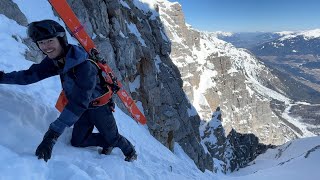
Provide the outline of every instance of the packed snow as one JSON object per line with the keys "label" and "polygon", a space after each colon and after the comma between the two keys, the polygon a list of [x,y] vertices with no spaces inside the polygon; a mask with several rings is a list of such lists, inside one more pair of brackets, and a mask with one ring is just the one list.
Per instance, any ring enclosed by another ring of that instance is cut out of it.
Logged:
{"label": "packed snow", "polygon": [[[320,176],[318,169],[318,163],[320,159],[320,141],[319,137],[303,139],[288,143],[274,150],[270,150],[265,154],[258,157],[250,166],[230,175],[215,174],[209,171],[201,172],[190,158],[184,152],[176,142],[173,153],[154,138],[150,134],[146,126],[139,125],[131,118],[125,114],[117,107],[114,114],[120,133],[126,137],[135,145],[139,158],[133,162],[125,162],[121,151],[117,148],[108,156],[97,154],[97,147],[81,148],[75,148],[70,145],[70,140],[72,128],[66,130],[55,145],[52,158],[47,163],[42,160],[38,160],[34,154],[36,147],[40,142],[49,125],[58,115],[58,111],[53,107],[61,89],[59,77],[52,77],[37,83],[25,86],[13,85],[0,85],[0,124],[0,137],[0,179],[10,180],[23,179],[27,180],[60,179],[72,179],[76,180],[97,179],[215,179],[241,180],[256,179],[268,179],[272,178],[281,180],[316,179]],[[26,37],[26,28],[0,14],[0,70],[7,72],[26,69],[33,63],[25,59],[24,54],[28,48],[22,43],[22,39]],[[49,19],[58,20],[53,15],[51,7],[42,0],[29,0],[28,2],[20,0],[14,0],[26,16],[29,22],[36,20]],[[138,86],[138,82],[131,85],[133,89]]]}

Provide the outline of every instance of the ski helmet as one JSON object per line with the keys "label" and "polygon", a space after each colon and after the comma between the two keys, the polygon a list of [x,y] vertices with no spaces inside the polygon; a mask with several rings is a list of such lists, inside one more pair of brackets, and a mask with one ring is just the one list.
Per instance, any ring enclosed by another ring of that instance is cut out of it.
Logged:
{"label": "ski helmet", "polygon": [[33,42],[37,44],[37,41],[39,41],[50,38],[57,37],[62,45],[62,46],[66,46],[68,44],[66,36],[66,32],[64,28],[58,23],[56,21],[50,20],[43,20],[41,21],[37,21],[33,22],[28,25],[27,33],[30,38],[31,38]]}

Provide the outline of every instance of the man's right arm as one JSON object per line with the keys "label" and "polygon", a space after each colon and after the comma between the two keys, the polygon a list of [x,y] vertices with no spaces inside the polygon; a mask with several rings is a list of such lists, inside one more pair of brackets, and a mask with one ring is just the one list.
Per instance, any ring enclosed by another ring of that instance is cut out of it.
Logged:
{"label": "man's right arm", "polygon": [[41,63],[37,64],[33,64],[28,70],[16,71],[15,71],[8,73],[2,73],[2,78],[0,73],[0,84],[14,84],[25,85],[34,83],[44,79],[58,74],[58,72],[57,68],[50,59],[44,59]]}

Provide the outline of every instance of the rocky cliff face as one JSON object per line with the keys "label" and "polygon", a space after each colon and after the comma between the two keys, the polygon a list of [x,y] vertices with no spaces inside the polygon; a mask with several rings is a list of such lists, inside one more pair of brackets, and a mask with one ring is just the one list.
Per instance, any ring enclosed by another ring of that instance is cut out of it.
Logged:
{"label": "rocky cliff face", "polygon": [[200,130],[200,134],[203,144],[205,148],[211,155],[214,160],[214,171],[217,172],[221,172],[225,173],[227,172],[228,164],[230,158],[229,157],[225,157],[225,155],[227,151],[227,140],[224,129],[221,122],[222,121],[220,108],[218,107],[215,112],[214,112],[211,120],[207,122],[202,122],[205,124],[202,124]]}
{"label": "rocky cliff face", "polygon": [[211,120],[203,124],[200,129],[200,133],[204,146],[214,159],[214,172],[221,172],[225,173],[234,171],[244,167],[250,162],[254,160],[257,156],[265,152],[269,148],[274,148],[274,145],[266,145],[260,142],[258,137],[251,133],[241,134],[232,129],[228,135],[226,136],[224,129],[222,125],[222,113],[219,106],[212,116]]}
{"label": "rocky cliff face", "polygon": [[[192,103],[199,113],[202,119],[209,120],[214,110],[219,106],[223,113],[223,124],[228,134],[234,128],[237,132],[244,133],[254,133],[264,144],[281,144],[289,140],[297,137],[297,132],[291,129],[288,122],[282,121],[281,113],[277,115],[271,107],[271,103],[272,99],[277,99],[284,105],[290,103],[290,100],[284,96],[283,90],[285,87],[278,78],[271,74],[270,70],[262,64],[252,55],[244,49],[237,49],[230,44],[220,40],[209,33],[200,32],[186,25],[180,4],[174,3],[169,6],[164,3],[159,3],[161,19],[164,23],[166,31],[172,42],[172,51],[170,56],[179,69],[183,80],[183,88]],[[266,88],[269,86],[275,87],[276,91]]]}
{"label": "rocky cliff face", "polygon": [[[130,1],[104,0],[91,1],[87,0],[68,0],[68,2],[82,23],[89,34],[94,40],[101,52],[119,78],[124,84],[126,90],[137,100],[137,104],[141,107],[148,120],[147,124],[151,134],[172,151],[174,142],[178,142],[184,150],[194,161],[201,170],[212,170],[212,159],[209,153],[206,153],[200,143],[199,126],[200,122],[200,118],[188,100],[182,88],[183,82],[179,71],[170,58],[171,45],[170,41],[165,34],[162,23],[159,18],[159,13],[137,0]],[[30,58],[34,60],[40,57],[31,55],[32,51],[25,54]],[[30,50],[34,49],[33,44],[26,40]],[[21,24],[26,25],[25,21],[21,19]],[[4,0],[8,3],[12,3],[12,0]],[[19,19],[7,16],[17,21]],[[121,103],[116,104],[121,107]]]}

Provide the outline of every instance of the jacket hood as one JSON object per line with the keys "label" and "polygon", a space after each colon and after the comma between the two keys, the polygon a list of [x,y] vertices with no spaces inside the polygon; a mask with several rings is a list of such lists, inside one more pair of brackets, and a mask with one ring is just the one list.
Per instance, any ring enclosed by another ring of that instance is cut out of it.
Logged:
{"label": "jacket hood", "polygon": [[66,73],[67,72],[74,67],[80,64],[88,59],[89,57],[88,53],[81,47],[74,45],[70,45],[70,47],[66,55],[65,60],[65,64],[62,73]]}

